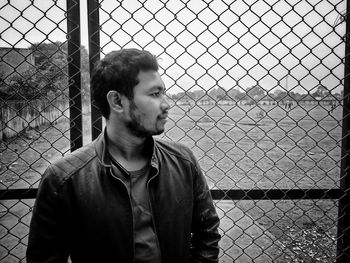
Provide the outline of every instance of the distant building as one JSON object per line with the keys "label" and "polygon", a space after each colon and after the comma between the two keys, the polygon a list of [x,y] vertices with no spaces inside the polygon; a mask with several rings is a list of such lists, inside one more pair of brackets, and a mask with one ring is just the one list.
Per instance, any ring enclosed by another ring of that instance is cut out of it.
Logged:
{"label": "distant building", "polygon": [[0,47],[0,77],[4,80],[6,81],[6,77],[10,75],[15,72],[20,73],[21,73],[29,69],[34,67],[35,61],[34,57],[33,52],[31,49],[27,48],[12,48]]}

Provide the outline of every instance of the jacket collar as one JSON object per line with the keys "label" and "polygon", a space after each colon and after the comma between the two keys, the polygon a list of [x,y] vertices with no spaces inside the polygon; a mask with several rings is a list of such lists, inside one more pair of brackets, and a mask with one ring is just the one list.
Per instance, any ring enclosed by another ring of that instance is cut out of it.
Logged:
{"label": "jacket collar", "polygon": [[[95,150],[98,158],[101,164],[106,167],[111,167],[111,163],[107,148],[108,141],[106,129],[104,129],[104,131],[96,138],[95,143]],[[157,153],[157,143],[151,135],[146,141],[147,146],[151,148],[152,148],[152,155],[150,163],[153,168],[159,169],[159,161]]]}

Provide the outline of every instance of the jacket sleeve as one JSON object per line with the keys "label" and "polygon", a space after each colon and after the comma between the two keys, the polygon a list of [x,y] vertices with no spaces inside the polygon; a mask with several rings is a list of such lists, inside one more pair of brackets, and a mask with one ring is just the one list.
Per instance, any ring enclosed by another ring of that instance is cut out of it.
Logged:
{"label": "jacket sleeve", "polygon": [[68,259],[68,250],[66,245],[68,242],[68,237],[64,235],[67,230],[63,223],[64,213],[59,196],[59,183],[50,166],[45,172],[40,183],[33,211],[30,228],[27,251],[26,252],[26,258],[28,263],[66,263]]}
{"label": "jacket sleeve", "polygon": [[219,248],[218,243],[221,237],[218,231],[219,223],[219,219],[213,202],[212,197],[205,178],[200,169],[198,162],[195,159],[194,180],[194,206],[192,226],[191,255],[191,262],[196,263],[211,263],[218,262]]}

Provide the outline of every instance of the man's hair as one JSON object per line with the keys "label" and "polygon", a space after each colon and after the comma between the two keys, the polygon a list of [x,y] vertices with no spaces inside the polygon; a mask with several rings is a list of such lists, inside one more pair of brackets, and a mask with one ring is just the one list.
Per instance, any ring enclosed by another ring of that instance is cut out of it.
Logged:
{"label": "man's hair", "polygon": [[93,71],[91,79],[91,87],[93,99],[104,117],[108,119],[110,112],[109,105],[107,99],[107,93],[113,89],[122,95],[126,96],[130,101],[134,96],[134,88],[138,83],[139,81],[137,77],[140,71],[144,71],[151,70],[158,71],[159,68],[157,58],[148,51],[135,49],[122,49],[117,51],[113,51],[107,54],[96,66]]}

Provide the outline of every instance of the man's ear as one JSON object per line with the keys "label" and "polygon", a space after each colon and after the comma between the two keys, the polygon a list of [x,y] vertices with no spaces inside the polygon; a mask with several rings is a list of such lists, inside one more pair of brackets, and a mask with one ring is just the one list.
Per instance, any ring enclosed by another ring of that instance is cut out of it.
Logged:
{"label": "man's ear", "polygon": [[107,100],[111,109],[112,110],[119,111],[119,112],[123,110],[122,100],[121,99],[121,95],[116,91],[112,90],[107,93]]}

